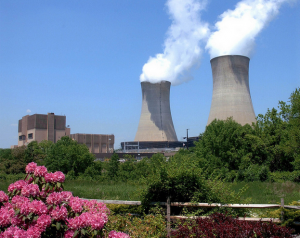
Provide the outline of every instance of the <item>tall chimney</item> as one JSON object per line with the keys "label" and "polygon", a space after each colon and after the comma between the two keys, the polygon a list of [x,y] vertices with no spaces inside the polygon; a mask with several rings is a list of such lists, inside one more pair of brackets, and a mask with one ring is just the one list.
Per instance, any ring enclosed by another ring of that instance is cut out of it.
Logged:
{"label": "tall chimney", "polygon": [[222,56],[211,59],[211,65],[213,77],[213,91],[211,107],[207,125],[209,125],[214,119],[225,120],[229,117],[242,125],[248,124],[252,125],[252,122],[256,122],[255,115],[252,103],[249,86],[249,63],[250,59],[248,57],[237,55],[225,55],[227,56]]}
{"label": "tall chimney", "polygon": [[167,81],[161,81],[163,82],[153,84],[148,82],[141,82],[142,94],[142,108],[138,130],[136,134],[135,141],[177,141],[177,136],[173,124],[170,108],[170,87],[171,83]]}

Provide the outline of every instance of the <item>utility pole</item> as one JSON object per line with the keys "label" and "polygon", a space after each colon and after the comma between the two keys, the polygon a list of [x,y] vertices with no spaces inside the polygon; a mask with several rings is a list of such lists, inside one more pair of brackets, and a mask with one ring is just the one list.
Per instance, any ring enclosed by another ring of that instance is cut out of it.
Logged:
{"label": "utility pole", "polygon": [[187,141],[186,146],[188,151],[188,130],[190,129],[186,129],[187,131],[187,135],[186,139]]}

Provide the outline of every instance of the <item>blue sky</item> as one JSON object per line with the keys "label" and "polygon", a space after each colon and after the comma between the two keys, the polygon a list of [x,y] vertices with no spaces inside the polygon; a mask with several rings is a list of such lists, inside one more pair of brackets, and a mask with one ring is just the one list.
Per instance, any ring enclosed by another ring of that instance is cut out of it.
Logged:
{"label": "blue sky", "polygon": [[[66,115],[72,133],[114,134],[116,139],[115,148],[119,148],[120,142],[134,140],[140,117],[142,98],[139,78],[143,66],[150,57],[162,52],[167,30],[171,23],[164,1],[154,0],[109,0],[87,0],[83,1],[73,0],[32,0],[28,1],[14,0],[0,0],[0,148],[8,148],[18,142],[17,125],[19,119],[28,114],[45,114],[51,111],[58,115]],[[281,7],[280,12],[258,35],[254,52],[250,60],[250,88],[255,114],[265,113],[268,108],[277,107],[279,100],[287,101],[293,90],[300,85],[300,2],[296,1],[292,4],[285,4]],[[171,87],[171,111],[176,132],[179,140],[184,136],[188,127],[190,136],[197,136],[205,130],[210,108],[212,93],[212,79],[209,54],[206,50],[201,57],[200,67],[192,71],[193,80]],[[228,9],[233,9],[238,1],[232,0],[210,0],[201,18],[213,26],[223,12]]]}

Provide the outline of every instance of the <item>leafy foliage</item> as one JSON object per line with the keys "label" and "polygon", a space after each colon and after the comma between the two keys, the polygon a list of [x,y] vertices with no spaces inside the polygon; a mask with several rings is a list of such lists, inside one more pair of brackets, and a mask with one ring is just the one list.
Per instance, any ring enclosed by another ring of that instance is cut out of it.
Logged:
{"label": "leafy foliage", "polygon": [[221,203],[240,202],[240,194],[235,194],[230,188],[230,186],[225,186],[223,182],[217,179],[211,180],[204,179],[207,175],[198,166],[196,158],[187,156],[176,156],[167,161],[162,163],[160,167],[156,168],[155,172],[146,179],[146,187],[143,191],[141,196],[142,198],[142,203],[146,208],[152,202],[166,202],[168,197],[170,197],[171,202],[219,202]]}
{"label": "leafy foliage", "polygon": [[279,226],[271,222],[269,223],[257,222],[241,221],[229,216],[220,213],[216,213],[209,216],[209,218],[199,218],[195,221],[183,221],[179,224],[178,229],[172,232],[172,237],[176,238],[197,237],[220,237],[237,238],[241,237],[245,238],[256,237],[293,237],[292,232],[289,228]]}
{"label": "leafy foliage", "polygon": [[300,170],[300,121],[299,117],[300,113],[300,89],[298,88],[290,96],[290,104],[280,101],[278,106],[279,110],[274,108],[267,111],[265,115],[259,114],[257,118],[257,122],[252,124],[251,126],[247,124],[242,126],[229,117],[226,121],[216,120],[213,121],[200,136],[200,140],[196,144],[194,151],[198,159],[200,167],[212,174],[227,181],[241,180],[248,181],[255,181],[257,180],[264,181],[270,178],[270,172],[282,171],[291,172],[295,170]]}
{"label": "leafy foliage", "polygon": [[65,136],[58,141],[54,144],[50,146],[48,153],[44,160],[45,165],[50,171],[54,171],[58,170],[63,172],[67,174],[69,171],[73,171],[74,175],[77,176],[81,173],[84,173],[87,168],[92,165],[95,158],[93,154],[90,153],[86,145],[80,144],[70,138]]}

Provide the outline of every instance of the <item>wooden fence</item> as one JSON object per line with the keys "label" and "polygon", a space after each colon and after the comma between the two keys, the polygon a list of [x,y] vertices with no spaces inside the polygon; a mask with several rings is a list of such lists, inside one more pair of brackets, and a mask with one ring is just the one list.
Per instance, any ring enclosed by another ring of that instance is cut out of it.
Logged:
{"label": "wooden fence", "polygon": [[[180,207],[201,207],[210,208],[217,207],[240,208],[258,208],[262,209],[267,208],[283,208],[296,209],[300,210],[300,206],[294,206],[284,205],[284,200],[285,199],[281,198],[281,204],[231,204],[209,203],[185,203],[175,202],[171,202],[169,197],[166,202],[152,202],[151,205],[159,204],[167,207],[167,226],[168,238],[170,234],[170,228],[171,220],[178,219],[195,219],[199,217],[172,216],[171,215],[171,206]],[[141,205],[141,201],[133,201],[111,200],[106,200],[92,199],[88,200],[96,200],[103,203],[108,204],[112,204],[133,205]],[[275,223],[281,223],[284,215],[282,209],[281,219],[277,218],[260,218],[244,217],[240,217],[239,220],[252,221],[265,221],[263,222],[271,221]],[[206,218],[205,216],[201,216],[201,218]]]}

